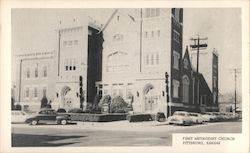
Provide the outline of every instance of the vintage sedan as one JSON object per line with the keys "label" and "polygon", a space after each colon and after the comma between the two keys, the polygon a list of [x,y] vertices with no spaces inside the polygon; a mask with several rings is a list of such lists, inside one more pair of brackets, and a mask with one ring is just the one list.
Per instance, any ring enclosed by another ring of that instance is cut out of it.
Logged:
{"label": "vintage sedan", "polygon": [[199,113],[190,112],[189,115],[193,122],[194,123],[198,124],[202,124],[204,121],[204,120],[201,114]]}
{"label": "vintage sedan", "polygon": [[14,110],[12,111],[11,112],[11,123],[25,123],[25,121],[28,116],[29,115],[25,112],[20,110]]}
{"label": "vintage sedan", "polygon": [[190,117],[188,112],[182,111],[175,111],[172,117],[171,115],[168,119],[169,123],[170,124],[185,125],[192,125],[193,123],[191,118]]}
{"label": "vintage sedan", "polygon": [[52,123],[50,122],[55,123],[65,125],[72,120],[70,120],[70,115],[65,113],[57,113],[55,110],[46,108],[47,109],[41,109],[38,113],[27,118],[25,122],[30,124],[32,125],[36,125],[40,123]]}
{"label": "vintage sedan", "polygon": [[201,115],[203,116],[205,122],[211,122],[216,120],[216,116],[211,112],[207,112]]}

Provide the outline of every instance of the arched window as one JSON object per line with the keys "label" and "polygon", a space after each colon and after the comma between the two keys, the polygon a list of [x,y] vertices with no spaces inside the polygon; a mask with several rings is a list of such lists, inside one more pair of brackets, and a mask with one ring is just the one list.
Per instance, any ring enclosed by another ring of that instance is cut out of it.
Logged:
{"label": "arched window", "polygon": [[189,101],[189,84],[190,82],[188,77],[187,76],[183,76],[182,80],[183,88],[182,93],[183,91],[182,97],[183,95],[183,101],[184,103],[188,103]]}
{"label": "arched window", "polygon": [[187,69],[188,69],[188,67],[189,63],[187,59],[185,57],[184,62],[184,68]]}
{"label": "arched window", "polygon": [[129,61],[127,53],[117,51],[115,52],[114,52],[108,55],[107,60],[107,72],[127,72],[129,68],[129,64],[128,61]]}

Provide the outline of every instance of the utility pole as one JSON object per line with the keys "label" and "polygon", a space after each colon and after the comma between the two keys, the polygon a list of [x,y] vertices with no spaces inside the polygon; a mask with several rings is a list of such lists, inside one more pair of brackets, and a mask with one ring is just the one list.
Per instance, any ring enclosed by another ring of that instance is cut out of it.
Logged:
{"label": "utility pole", "polygon": [[197,59],[196,74],[196,79],[195,77],[196,85],[196,90],[197,88],[196,96],[196,100],[198,105],[200,104],[199,97],[199,51],[203,49],[206,49],[207,45],[206,43],[201,44],[200,41],[203,40],[207,40],[207,38],[200,38],[198,34],[197,38],[192,38],[190,39],[194,41],[194,44],[189,46],[191,47],[191,48],[196,50],[197,48]]}
{"label": "utility pole", "polygon": [[21,88],[22,90],[21,86],[22,72],[22,65],[23,59],[21,59],[20,62],[20,66],[19,79],[19,89],[18,100],[20,104],[21,98]]}
{"label": "utility pole", "polygon": [[237,73],[241,73],[241,70],[238,68],[239,69],[235,68],[233,69],[231,69],[231,73],[234,73],[234,79],[235,83],[234,81],[235,90],[234,94],[235,98],[234,107],[234,113],[236,113],[237,106],[236,108],[237,100],[237,89],[236,91],[237,87]]}
{"label": "utility pole", "polygon": [[166,71],[165,73],[165,77],[166,89],[166,94],[167,108],[167,119],[170,115],[171,117],[171,107],[169,103],[169,79],[168,81],[169,77],[169,75]]}
{"label": "utility pole", "polygon": [[142,72],[142,7],[140,10],[140,72]]}

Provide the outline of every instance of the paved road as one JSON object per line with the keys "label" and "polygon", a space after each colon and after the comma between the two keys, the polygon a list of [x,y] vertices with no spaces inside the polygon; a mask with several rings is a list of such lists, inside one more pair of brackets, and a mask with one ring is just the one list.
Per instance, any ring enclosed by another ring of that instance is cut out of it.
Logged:
{"label": "paved road", "polygon": [[188,126],[181,126],[169,125],[162,123],[160,124],[156,122],[133,123],[129,123],[125,121],[117,121],[119,122],[105,123],[81,123],[62,126],[63,125],[44,125],[32,126],[25,124],[12,124],[12,147],[31,147],[44,146],[48,147],[53,146],[82,146],[80,147],[89,146],[168,146],[172,145],[172,133],[237,133],[241,132],[242,128],[242,122],[231,122],[209,123],[200,125]]}

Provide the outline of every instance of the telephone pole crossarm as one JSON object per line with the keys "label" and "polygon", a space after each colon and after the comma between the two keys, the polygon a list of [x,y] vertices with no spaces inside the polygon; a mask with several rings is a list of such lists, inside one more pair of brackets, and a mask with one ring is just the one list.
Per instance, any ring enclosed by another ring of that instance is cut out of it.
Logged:
{"label": "telephone pole crossarm", "polygon": [[234,87],[235,89],[234,94],[235,98],[234,107],[234,113],[236,113],[237,105],[236,106],[237,102],[237,74],[241,73],[241,69],[237,68],[233,68],[235,69],[231,69],[231,73],[234,73]]}
{"label": "telephone pole crossarm", "polygon": [[196,82],[196,90],[197,88],[196,97],[197,104],[198,106],[200,104],[199,99],[199,76],[198,78],[199,74],[199,52],[201,49],[205,49],[208,45],[205,43],[200,44],[200,41],[203,40],[207,40],[207,38],[200,38],[198,35],[198,37],[194,39],[194,38],[189,39],[194,41],[194,44],[189,46],[192,47],[190,48],[197,50],[197,59],[196,74],[197,72],[195,80]]}

